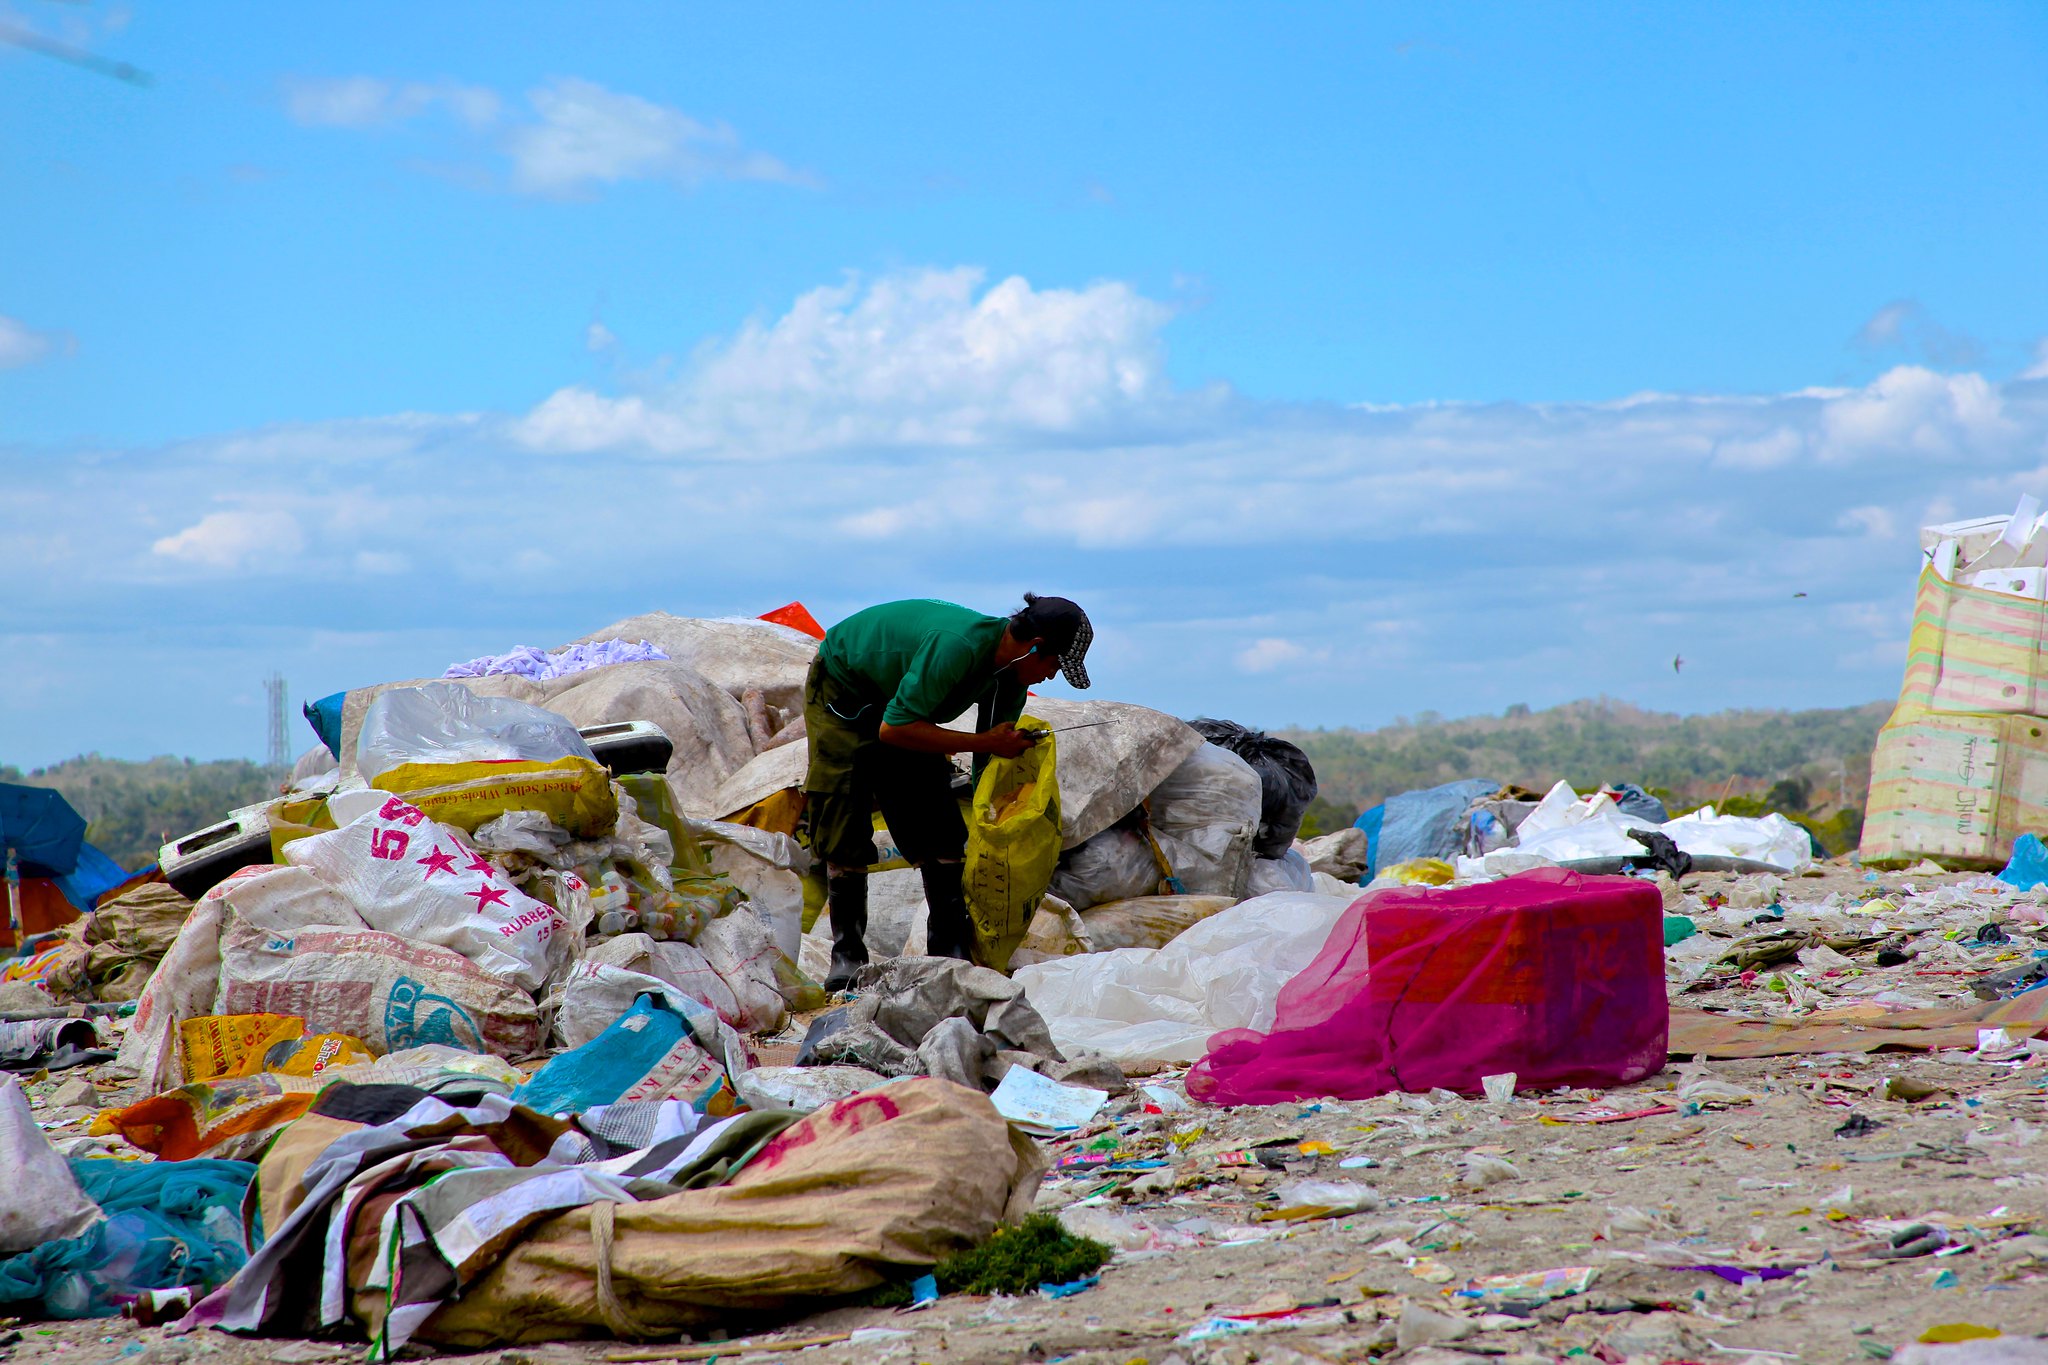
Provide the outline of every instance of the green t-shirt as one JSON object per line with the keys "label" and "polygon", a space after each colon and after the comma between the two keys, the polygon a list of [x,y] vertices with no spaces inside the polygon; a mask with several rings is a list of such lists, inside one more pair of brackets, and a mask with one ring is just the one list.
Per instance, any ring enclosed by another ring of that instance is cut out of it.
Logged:
{"label": "green t-shirt", "polygon": [[922,720],[945,724],[982,701],[994,699],[994,721],[1015,721],[1022,709],[1024,690],[1010,669],[997,673],[994,657],[1008,622],[933,598],[885,603],[859,611],[826,631],[818,656],[833,679],[871,704],[884,704],[880,722],[897,726]]}

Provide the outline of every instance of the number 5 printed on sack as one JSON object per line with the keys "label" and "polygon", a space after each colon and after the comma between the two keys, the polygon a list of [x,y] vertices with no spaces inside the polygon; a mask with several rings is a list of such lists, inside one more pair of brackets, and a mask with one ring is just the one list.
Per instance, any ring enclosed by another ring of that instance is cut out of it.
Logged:
{"label": "number 5 printed on sack", "polygon": [[393,828],[373,832],[370,843],[370,852],[373,857],[388,860],[398,860],[404,856],[409,844],[409,836],[404,832]]}

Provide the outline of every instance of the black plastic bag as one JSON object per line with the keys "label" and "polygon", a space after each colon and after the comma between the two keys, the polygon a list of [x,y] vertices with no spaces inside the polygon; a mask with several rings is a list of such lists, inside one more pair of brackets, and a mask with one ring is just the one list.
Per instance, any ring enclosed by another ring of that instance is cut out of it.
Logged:
{"label": "black plastic bag", "polygon": [[1669,836],[1657,831],[1631,828],[1627,833],[1630,839],[1644,846],[1649,852],[1645,855],[1635,855],[1625,859],[1625,865],[1634,870],[1664,871],[1676,879],[1693,871],[1693,861],[1689,854],[1680,849]]}
{"label": "black plastic bag", "polygon": [[1318,793],[1318,782],[1310,758],[1295,744],[1228,721],[1200,717],[1188,723],[1207,740],[1240,756],[1259,774],[1262,787],[1261,822],[1253,845],[1258,858],[1280,858],[1291,848],[1307,809]]}

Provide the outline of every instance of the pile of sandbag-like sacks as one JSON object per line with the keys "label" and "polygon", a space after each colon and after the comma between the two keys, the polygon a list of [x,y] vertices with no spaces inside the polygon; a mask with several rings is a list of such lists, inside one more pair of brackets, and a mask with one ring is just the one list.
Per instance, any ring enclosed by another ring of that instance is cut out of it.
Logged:
{"label": "pile of sandbag-like sacks", "polygon": [[[371,702],[355,749],[361,785],[333,791],[280,848],[282,863],[244,868],[203,895],[142,993],[119,1060],[160,1096],[105,1120],[131,1141],[166,1155],[234,1155],[260,1147],[279,1118],[300,1110],[337,1064],[364,1064],[366,1078],[418,1081],[423,1068],[523,1083],[512,1062],[587,1042],[646,989],[670,1001],[693,1025],[665,1070],[715,1092],[747,1057],[737,1031],[772,1032],[819,993],[792,965],[801,914],[800,851],[784,836],[677,817],[659,774],[614,780],[567,721],[539,708],[446,683],[388,691]],[[618,1098],[593,1091],[569,1107]],[[708,848],[739,875],[718,870]]]}

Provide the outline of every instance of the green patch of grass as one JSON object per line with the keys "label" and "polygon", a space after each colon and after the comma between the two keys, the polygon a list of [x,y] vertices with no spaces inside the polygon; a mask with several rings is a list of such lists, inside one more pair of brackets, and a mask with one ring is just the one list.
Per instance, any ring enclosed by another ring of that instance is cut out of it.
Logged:
{"label": "green patch of grass", "polygon": [[[1111,1258],[1111,1249],[1107,1245],[1068,1233],[1054,1214],[1041,1212],[1028,1215],[1020,1225],[999,1228],[986,1243],[940,1262],[932,1272],[942,1294],[1021,1295],[1035,1291],[1040,1284],[1066,1284],[1092,1275]],[[898,1282],[878,1288],[868,1301],[877,1306],[900,1306],[910,1303],[910,1283]]]}

